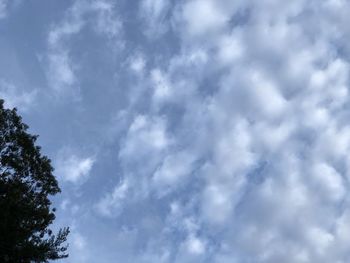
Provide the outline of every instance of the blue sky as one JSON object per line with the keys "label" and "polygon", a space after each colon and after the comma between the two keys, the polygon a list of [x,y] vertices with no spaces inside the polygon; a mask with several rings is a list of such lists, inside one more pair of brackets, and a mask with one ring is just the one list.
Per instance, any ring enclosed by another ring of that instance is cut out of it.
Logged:
{"label": "blue sky", "polygon": [[17,107],[32,133],[40,135],[39,141],[44,153],[52,159],[62,192],[53,202],[58,209],[55,227],[70,226],[70,257],[62,262],[86,263],[135,262],[139,263],[202,262],[229,263],[267,263],[350,262],[350,206],[349,192],[350,166],[349,85],[350,33],[349,0],[299,0],[289,1],[267,0],[236,1],[220,0],[119,0],[44,0],[0,0],[0,97],[5,98],[7,107]]}

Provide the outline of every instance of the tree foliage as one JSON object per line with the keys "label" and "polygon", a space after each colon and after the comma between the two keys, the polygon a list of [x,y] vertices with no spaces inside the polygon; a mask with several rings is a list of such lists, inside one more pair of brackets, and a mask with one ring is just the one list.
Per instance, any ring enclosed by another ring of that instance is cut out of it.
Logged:
{"label": "tree foliage", "polygon": [[22,122],[21,118],[17,113],[16,109],[4,109],[4,100],[0,100],[0,262],[14,262],[19,263],[44,262],[67,257],[67,245],[64,245],[70,228],[61,228],[55,236],[49,227],[55,218],[55,208],[51,208],[51,202],[49,197],[61,192],[57,182],[53,174],[53,169],[49,159],[41,154],[40,147],[36,145],[37,136],[32,135],[27,132],[28,126]]}

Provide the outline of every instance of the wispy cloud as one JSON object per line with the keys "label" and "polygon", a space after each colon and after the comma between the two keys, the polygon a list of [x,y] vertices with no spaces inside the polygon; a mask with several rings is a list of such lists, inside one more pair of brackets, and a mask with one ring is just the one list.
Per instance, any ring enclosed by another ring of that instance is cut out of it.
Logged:
{"label": "wispy cloud", "polygon": [[0,80],[0,97],[5,100],[5,105],[10,108],[14,108],[15,107],[21,110],[22,111],[26,111],[28,110],[35,105],[35,101],[37,98],[38,91],[34,89],[30,91],[24,91],[19,88],[13,84],[1,79]]}
{"label": "wispy cloud", "polygon": [[171,2],[168,0],[141,0],[139,8],[139,15],[146,25],[144,28],[145,30],[144,32],[150,39],[159,37],[168,30],[170,25],[168,17],[169,17],[169,13],[171,5]]}
{"label": "wispy cloud", "polygon": [[50,87],[54,89],[57,94],[65,94],[63,93],[73,94],[78,100],[80,93],[79,91],[80,87],[77,74],[79,66],[79,61],[75,60],[71,51],[72,39],[78,35],[84,27],[88,26],[94,29],[96,34],[105,36],[112,41],[116,47],[122,47],[122,42],[120,35],[122,25],[119,19],[115,13],[114,5],[109,1],[91,1],[79,0],[74,3],[66,12],[62,20],[57,23],[53,24],[48,35],[48,48],[46,58],[42,62],[48,64],[47,76]]}
{"label": "wispy cloud", "polygon": [[7,13],[8,0],[1,0],[0,3],[0,19],[2,19],[2,18],[6,17]]}

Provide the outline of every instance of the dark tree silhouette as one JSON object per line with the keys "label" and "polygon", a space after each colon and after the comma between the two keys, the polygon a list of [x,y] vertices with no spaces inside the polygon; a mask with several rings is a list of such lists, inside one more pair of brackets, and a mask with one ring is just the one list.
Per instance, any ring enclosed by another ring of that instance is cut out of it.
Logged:
{"label": "dark tree silhouette", "polygon": [[37,136],[30,135],[27,131],[28,127],[17,113],[16,109],[4,109],[4,101],[0,99],[0,262],[22,263],[39,262],[48,262],[48,260],[53,260],[67,257],[67,245],[63,245],[69,233],[69,228],[60,229],[55,236],[49,227],[55,218],[55,209],[50,207],[52,202],[48,198],[58,193],[60,189],[56,180],[52,173],[53,169],[49,159],[41,154],[40,147],[36,145]]}

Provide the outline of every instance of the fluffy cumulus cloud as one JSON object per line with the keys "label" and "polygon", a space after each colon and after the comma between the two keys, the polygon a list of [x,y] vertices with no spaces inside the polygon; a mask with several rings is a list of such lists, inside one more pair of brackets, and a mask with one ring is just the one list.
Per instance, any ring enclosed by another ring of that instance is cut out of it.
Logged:
{"label": "fluffy cumulus cloud", "polygon": [[[114,205],[119,210],[115,217],[121,217],[121,208],[127,213],[131,207],[151,202],[163,204],[158,216],[165,220],[159,237],[142,236],[148,245],[143,254],[152,253],[151,245],[161,241],[168,251],[167,262],[348,262],[349,254],[346,221],[348,214],[348,196],[350,131],[347,121],[349,102],[349,46],[346,40],[349,33],[347,26],[348,19],[343,10],[350,7],[348,1],[294,1],[288,4],[272,0],[260,1],[191,1],[178,2],[170,8],[164,1],[143,1],[141,6],[150,17],[151,24],[160,19],[170,20],[172,33],[177,35],[180,49],[170,56],[164,56],[166,63],[150,65],[146,69],[142,59],[134,59],[131,68],[135,71],[141,71],[148,103],[140,112],[149,111],[132,119],[126,135],[122,140],[119,156],[125,182],[118,185],[108,196],[101,199],[102,214],[110,215]],[[140,222],[138,231],[143,232],[143,226]]]}

